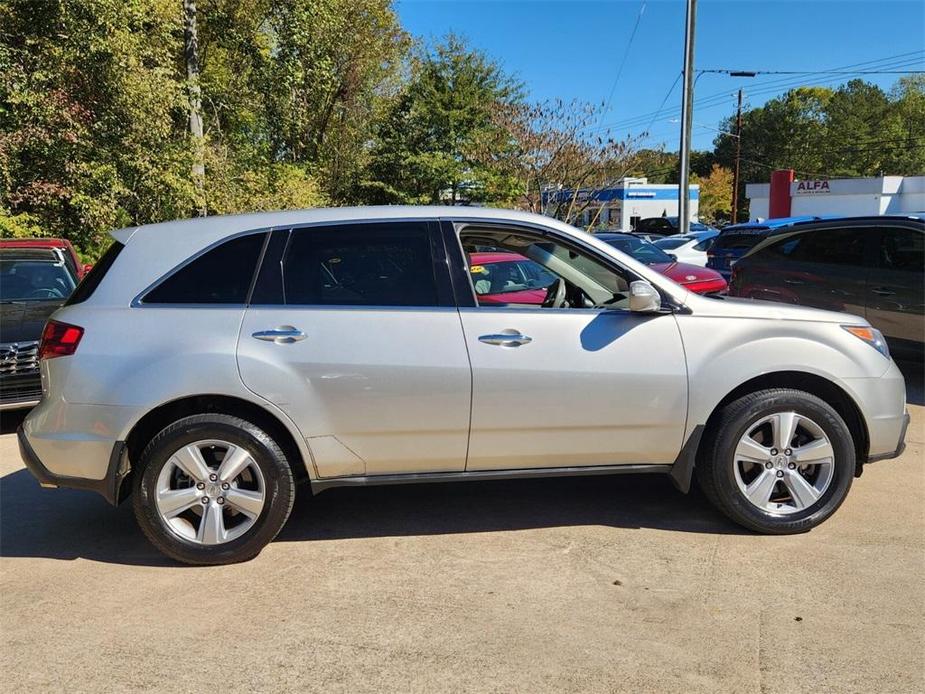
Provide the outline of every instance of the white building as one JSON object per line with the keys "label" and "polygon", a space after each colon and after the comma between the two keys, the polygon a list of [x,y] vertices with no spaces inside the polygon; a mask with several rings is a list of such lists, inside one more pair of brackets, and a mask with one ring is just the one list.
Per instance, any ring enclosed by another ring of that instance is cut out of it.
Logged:
{"label": "white building", "polygon": [[[776,213],[776,217],[806,215],[821,216],[825,215],[854,216],[901,214],[925,211],[925,176],[885,176],[874,178],[795,180],[789,183],[789,214]],[[771,184],[747,184],[745,193],[750,202],[750,216],[752,220],[770,218]],[[783,201],[786,207],[786,195]]]}
{"label": "white building", "polygon": [[[584,206],[591,199],[579,222],[586,227],[597,217],[597,224],[616,231],[631,231],[639,219],[651,217],[677,217],[679,213],[678,185],[672,184],[649,184],[647,178],[627,177],[618,181],[612,186],[601,189],[583,189],[578,191],[576,206]],[[543,194],[544,209],[549,210],[559,202],[567,205],[572,196],[572,191],[565,189],[547,189]],[[690,197],[691,221],[698,221],[699,199],[699,185],[690,185]]]}

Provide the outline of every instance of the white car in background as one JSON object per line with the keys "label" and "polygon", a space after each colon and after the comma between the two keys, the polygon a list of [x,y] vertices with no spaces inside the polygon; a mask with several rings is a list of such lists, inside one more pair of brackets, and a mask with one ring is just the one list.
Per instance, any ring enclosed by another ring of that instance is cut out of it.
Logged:
{"label": "white car in background", "polygon": [[711,229],[707,231],[692,232],[691,234],[674,236],[656,240],[653,243],[662,250],[674,256],[679,262],[692,264],[700,266],[706,266],[707,258],[707,252],[714,240],[719,234],[719,230]]}

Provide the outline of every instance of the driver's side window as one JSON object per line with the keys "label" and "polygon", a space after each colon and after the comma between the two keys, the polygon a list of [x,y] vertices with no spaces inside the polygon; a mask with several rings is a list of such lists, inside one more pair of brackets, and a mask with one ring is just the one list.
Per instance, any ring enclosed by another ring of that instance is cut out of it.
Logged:
{"label": "driver's side window", "polygon": [[628,279],[583,252],[543,237],[496,229],[466,229],[460,235],[475,296],[480,306],[503,306],[515,308],[621,308],[628,304]]}

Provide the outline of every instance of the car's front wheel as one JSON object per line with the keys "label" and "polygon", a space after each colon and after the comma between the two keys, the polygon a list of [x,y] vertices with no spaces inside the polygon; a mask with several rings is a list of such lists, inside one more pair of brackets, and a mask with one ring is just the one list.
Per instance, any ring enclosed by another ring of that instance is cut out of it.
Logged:
{"label": "car's front wheel", "polygon": [[770,534],[788,534],[806,531],[820,524],[836,511],[847,495],[855,472],[855,450],[852,437],[843,419],[828,403],[813,395],[793,389],[770,389],[747,395],[727,405],[720,413],[708,432],[696,468],[698,482],[709,499],[731,519],[752,530]]}
{"label": "car's front wheel", "polygon": [[133,507],[139,524],[150,541],[163,553],[181,562],[200,565],[233,563],[250,559],[275,537],[289,516],[295,495],[292,472],[278,444],[257,426],[240,418],[219,414],[203,414],[183,418],[165,428],[146,446],[140,458],[134,481]]}

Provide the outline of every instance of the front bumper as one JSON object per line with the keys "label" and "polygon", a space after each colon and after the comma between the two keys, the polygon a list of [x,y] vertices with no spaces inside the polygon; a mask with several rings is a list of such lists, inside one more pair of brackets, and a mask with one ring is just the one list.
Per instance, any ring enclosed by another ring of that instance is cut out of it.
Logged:
{"label": "front bumper", "polygon": [[17,436],[20,454],[27,468],[37,479],[42,487],[49,488],[65,487],[98,492],[112,505],[117,505],[121,499],[120,495],[122,484],[129,471],[129,465],[125,451],[126,447],[124,441],[116,441],[111,452],[105,476],[101,479],[92,479],[56,474],[48,470],[36,454],[29,442],[22,426],[17,429]]}
{"label": "front bumper", "polygon": [[894,451],[868,457],[867,463],[877,462],[881,460],[892,459],[900,456],[906,448],[905,437],[910,421],[910,415],[905,412],[903,419],[898,444]]}

